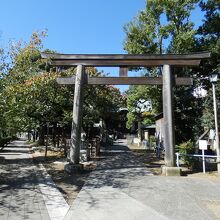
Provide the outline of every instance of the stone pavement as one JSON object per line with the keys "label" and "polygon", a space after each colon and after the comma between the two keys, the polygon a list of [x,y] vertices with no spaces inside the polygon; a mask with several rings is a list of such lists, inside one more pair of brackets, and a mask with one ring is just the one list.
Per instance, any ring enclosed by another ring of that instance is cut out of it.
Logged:
{"label": "stone pavement", "polygon": [[108,158],[99,162],[96,170],[91,173],[88,180],[69,209],[50,177],[42,166],[36,167],[32,162],[31,156],[28,146],[21,141],[17,141],[0,152],[0,220],[40,219],[45,220],[59,220],[63,219],[68,220],[137,220],[158,220],[166,219],[177,220],[197,220],[220,219],[220,177],[212,177],[208,178],[200,177],[173,177],[153,176],[144,164],[134,155],[128,149],[124,143],[117,142],[117,145],[105,149],[105,154]]}
{"label": "stone pavement", "polygon": [[0,220],[19,220],[23,219],[46,220],[59,220],[63,219],[69,208],[67,204],[51,179],[42,166],[37,167],[33,164],[29,146],[25,144],[25,141],[15,141],[3,150],[0,153]]}
{"label": "stone pavement", "polygon": [[128,151],[127,147],[120,143],[118,145],[106,150],[112,157],[100,163],[97,168],[90,176],[88,181],[81,190],[64,219],[69,220],[73,219],[80,220],[149,220],[160,220],[164,219],[187,220],[185,219],[194,220],[211,220],[220,219],[220,177],[209,178],[183,177],[173,177],[153,176],[147,169],[132,153]]}

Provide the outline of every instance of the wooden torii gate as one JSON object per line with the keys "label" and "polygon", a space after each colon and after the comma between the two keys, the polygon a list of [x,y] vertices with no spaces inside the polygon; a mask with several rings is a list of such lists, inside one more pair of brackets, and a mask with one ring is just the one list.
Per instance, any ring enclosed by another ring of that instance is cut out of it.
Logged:
{"label": "wooden torii gate", "polygon": [[[103,84],[112,85],[163,85],[163,104],[164,126],[165,166],[168,167],[175,167],[175,154],[174,150],[175,142],[173,114],[173,91],[172,87],[175,85],[192,85],[192,79],[184,77],[173,77],[171,73],[171,66],[199,66],[202,59],[210,58],[210,53],[180,54],[145,55],[133,55],[105,54],[101,55],[87,54],[55,54],[41,53],[42,58],[46,58],[51,60],[51,65],[56,66],[70,67],[75,66],[77,67],[76,76],[62,78],[58,78],[57,82],[64,85],[71,84],[71,85],[75,84],[75,88],[73,108],[73,116],[71,136],[71,140],[70,157],[71,163],[76,165],[79,164],[81,133],[82,112],[83,94],[83,85],[89,84],[94,85],[99,85]],[[154,67],[163,66],[162,77],[128,77],[127,72],[129,67]],[[120,67],[119,77],[90,77],[86,75],[84,69],[86,67]]]}

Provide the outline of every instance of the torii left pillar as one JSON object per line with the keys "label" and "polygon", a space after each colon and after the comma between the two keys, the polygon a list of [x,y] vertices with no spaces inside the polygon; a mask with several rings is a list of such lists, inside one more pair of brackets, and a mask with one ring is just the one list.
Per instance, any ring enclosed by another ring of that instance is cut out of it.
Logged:
{"label": "torii left pillar", "polygon": [[164,64],[162,73],[163,75],[163,107],[164,123],[163,121],[164,137],[165,157],[165,165],[168,167],[174,167],[175,165],[175,154],[174,150],[175,142],[174,125],[173,100],[173,81],[172,77],[171,68],[169,65],[165,65]]}
{"label": "torii left pillar", "polygon": [[164,64],[162,73],[163,75],[163,110],[164,120],[163,124],[164,134],[165,159],[165,166],[162,167],[162,173],[167,176],[177,176],[181,174],[181,170],[179,167],[175,167],[175,140],[174,123],[173,102],[173,79],[171,71],[171,66],[169,65],[165,65]]}
{"label": "torii left pillar", "polygon": [[[73,105],[73,115],[71,135],[70,157],[70,164],[73,165],[79,165],[80,153],[81,134],[82,120],[82,114],[83,110],[82,106],[83,100],[83,92],[84,72],[85,69],[83,65],[78,65],[75,80],[74,100]],[[75,168],[73,167],[72,166],[71,170]]]}

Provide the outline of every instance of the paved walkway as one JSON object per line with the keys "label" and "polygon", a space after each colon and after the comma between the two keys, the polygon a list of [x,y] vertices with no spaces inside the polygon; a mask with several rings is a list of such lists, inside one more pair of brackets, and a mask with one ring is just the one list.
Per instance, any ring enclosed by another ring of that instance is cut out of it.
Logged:
{"label": "paved walkway", "polygon": [[105,154],[108,155],[108,159],[100,162],[96,170],[91,173],[87,182],[82,189],[68,211],[68,206],[58,191],[55,185],[47,174],[42,166],[36,167],[32,162],[31,155],[27,146],[21,141],[17,141],[0,153],[0,220],[40,219],[45,220],[71,220],[149,220],[162,220],[166,219],[177,220],[209,220],[220,219],[220,177],[205,178],[191,177],[171,177],[153,176],[139,159],[131,153],[122,142],[105,150]]}
{"label": "paved walkway", "polygon": [[0,153],[0,220],[19,220],[23,219],[44,220],[62,220],[67,212],[69,207],[51,179],[42,166],[37,167],[33,164],[32,159],[28,145],[26,145],[24,141],[15,141],[1,152]]}
{"label": "paved walkway", "polygon": [[[173,177],[153,176],[141,162],[120,142],[118,146],[114,146],[106,151],[112,156],[106,161],[100,163],[96,171],[92,172],[87,183],[84,186],[73,203],[64,220],[74,219],[79,220],[135,220],[163,220],[167,219],[180,220],[209,220],[220,219],[220,178],[216,177],[205,179],[206,178]],[[113,156],[115,152],[116,156]]]}

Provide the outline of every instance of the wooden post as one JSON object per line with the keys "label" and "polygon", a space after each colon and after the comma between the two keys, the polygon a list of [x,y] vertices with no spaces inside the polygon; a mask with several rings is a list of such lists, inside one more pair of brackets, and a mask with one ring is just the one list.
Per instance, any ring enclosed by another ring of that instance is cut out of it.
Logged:
{"label": "wooden post", "polygon": [[165,157],[165,166],[170,167],[174,167],[175,165],[175,154],[174,149],[175,143],[174,124],[173,125],[174,120],[173,113],[173,91],[172,82],[171,67],[168,65],[164,65],[163,68],[163,104],[164,124],[164,137]]}
{"label": "wooden post", "polygon": [[80,152],[81,132],[82,114],[83,92],[83,88],[84,70],[84,66],[82,65],[78,65],[77,67],[77,71],[75,81],[74,101],[73,106],[73,115],[72,126],[71,137],[70,156],[70,163],[75,164],[79,164],[80,156]]}

